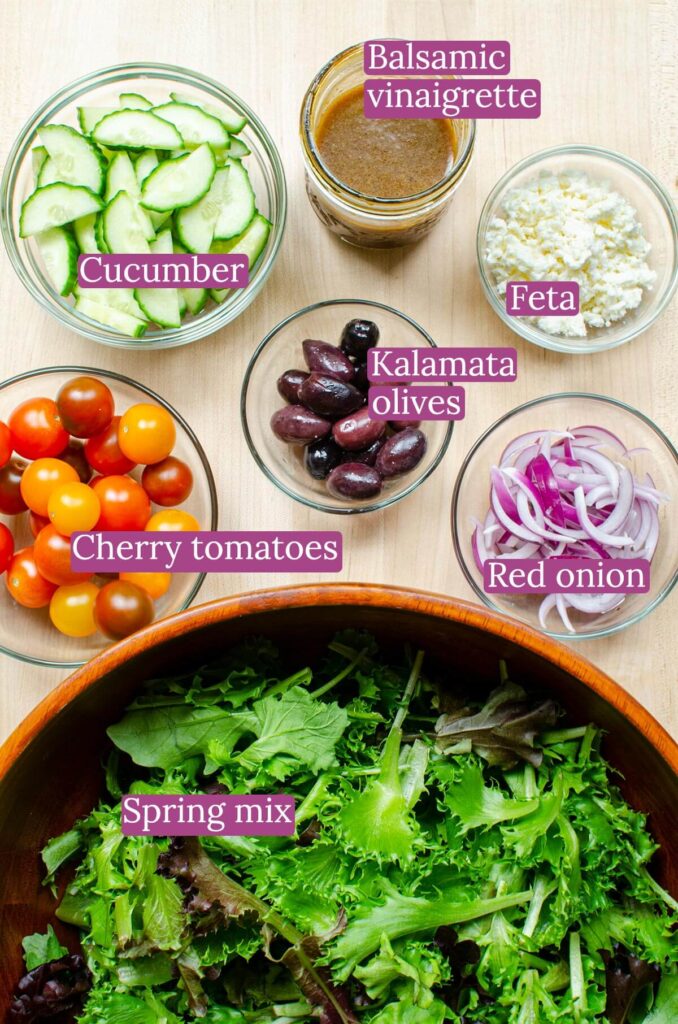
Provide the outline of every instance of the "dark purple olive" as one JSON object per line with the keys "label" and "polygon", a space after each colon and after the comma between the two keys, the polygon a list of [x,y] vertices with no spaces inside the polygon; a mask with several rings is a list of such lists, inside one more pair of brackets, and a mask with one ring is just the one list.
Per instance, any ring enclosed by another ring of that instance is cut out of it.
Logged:
{"label": "dark purple olive", "polygon": [[308,446],[304,453],[304,463],[309,474],[316,479],[326,479],[327,475],[340,463],[343,452],[333,440],[326,438]]}
{"label": "dark purple olive", "polygon": [[278,378],[277,387],[279,394],[290,403],[297,404],[300,402],[299,391],[302,385],[309,375],[306,371],[295,369],[291,369],[286,371]]}
{"label": "dark purple olive", "polygon": [[364,395],[351,384],[328,375],[312,372],[304,382],[299,391],[300,402],[308,408],[320,415],[336,419],[347,415],[361,407],[364,402]]}
{"label": "dark purple olive", "polygon": [[332,431],[334,439],[342,448],[351,451],[367,448],[384,434],[387,424],[383,421],[370,419],[368,407],[364,407],[334,424]]}
{"label": "dark purple olive", "polygon": [[327,436],[331,428],[331,423],[301,405],[289,405],[275,412],[270,421],[271,428],[278,438],[289,443],[306,445]]}
{"label": "dark purple olive", "polygon": [[379,452],[385,442],[385,438],[382,436],[365,449],[356,451],[344,451],[342,461],[345,462],[352,462],[361,463],[370,466],[374,466]]}
{"label": "dark purple olive", "polygon": [[342,350],[345,354],[354,357],[361,363],[366,360],[368,350],[378,344],[380,334],[379,329],[374,322],[363,319],[353,319],[346,324],[342,332],[340,344]]}
{"label": "dark purple olive", "polygon": [[392,430],[398,432],[411,428],[416,429],[420,426],[421,422],[420,420],[389,420],[388,423]]}
{"label": "dark purple olive", "polygon": [[307,339],[302,342],[302,347],[305,360],[310,370],[348,382],[352,382],[355,372],[355,368],[349,359],[343,354],[339,348],[323,341]]}
{"label": "dark purple olive", "polygon": [[352,462],[341,464],[331,471],[327,479],[327,490],[334,496],[350,499],[365,499],[375,497],[382,491],[382,480],[378,472],[372,467],[360,463]]}
{"label": "dark purple olive", "polygon": [[375,468],[385,478],[397,476],[410,471],[422,460],[427,448],[427,438],[420,430],[408,428],[391,436],[384,444],[376,459]]}
{"label": "dark purple olive", "polygon": [[370,385],[367,374],[367,364],[360,364],[356,366],[355,375],[352,384],[366,394],[369,389]]}

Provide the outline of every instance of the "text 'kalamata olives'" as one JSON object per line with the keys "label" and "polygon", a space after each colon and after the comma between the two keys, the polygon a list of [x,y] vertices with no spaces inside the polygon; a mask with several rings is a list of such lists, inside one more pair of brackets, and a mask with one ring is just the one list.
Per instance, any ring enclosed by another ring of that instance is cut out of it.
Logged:
{"label": "text 'kalamata olives'", "polygon": [[335,419],[345,416],[363,406],[363,395],[358,389],[346,382],[324,374],[312,372],[299,390],[301,403],[318,414]]}
{"label": "text 'kalamata olives'", "polygon": [[340,345],[343,352],[361,362],[366,360],[368,350],[378,344],[380,333],[378,327],[374,322],[364,319],[354,319],[347,323],[342,332]]}
{"label": "text 'kalamata olives'", "polygon": [[341,461],[343,452],[333,440],[327,438],[309,445],[304,452],[304,463],[309,474],[316,479],[325,479],[329,474]]}
{"label": "text 'kalamata olives'", "polygon": [[331,423],[301,405],[290,405],[275,412],[271,419],[271,427],[276,436],[282,440],[294,444],[308,444],[327,436],[331,428]]}
{"label": "text 'kalamata olives'", "polygon": [[335,423],[332,431],[334,439],[342,448],[352,451],[367,448],[384,434],[386,426],[385,422],[370,419],[368,407],[364,407],[356,412]]}
{"label": "text 'kalamata olives'", "polygon": [[302,342],[302,348],[305,360],[310,370],[348,382],[352,382],[355,372],[354,366],[338,347],[319,340],[307,339]]}
{"label": "text 'kalamata olives'", "polygon": [[327,479],[327,487],[329,492],[338,497],[358,500],[376,497],[382,490],[382,481],[378,472],[372,467],[359,463],[352,462],[340,465],[331,471]]}
{"label": "text 'kalamata olives'", "polygon": [[309,375],[306,371],[294,369],[291,369],[284,372],[279,378],[277,382],[277,388],[280,395],[290,403],[295,404],[300,403],[299,392],[302,385]]}
{"label": "text 'kalamata olives'", "polygon": [[422,460],[427,448],[427,440],[424,434],[419,430],[411,428],[407,429],[393,435],[385,442],[377,456],[375,467],[382,477],[389,478],[397,476],[410,471]]}

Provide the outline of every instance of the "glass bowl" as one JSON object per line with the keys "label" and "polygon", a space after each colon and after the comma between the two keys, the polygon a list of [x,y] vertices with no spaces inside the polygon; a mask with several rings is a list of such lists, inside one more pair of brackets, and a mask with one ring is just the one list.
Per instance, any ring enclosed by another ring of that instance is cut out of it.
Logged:
{"label": "glass bowl", "polygon": [[[152,402],[165,408],[173,417],[176,428],[176,442],[172,453],[190,465],[194,479],[192,494],[180,507],[193,514],[205,530],[217,529],[218,508],[215,483],[207,457],[192,429],[175,409],[149,388],[120,374],[103,370],[77,366],[65,366],[39,369],[16,376],[0,384],[0,419],[6,422],[11,412],[20,403],[35,396],[54,398],[62,385],[75,376],[87,374],[104,380],[113,393],[117,414],[136,402]],[[99,633],[80,639],[70,638],[58,632],[51,624],[47,608],[31,610],[18,605],[10,596],[3,577],[0,581],[0,652],[30,663],[56,667],[78,667],[112,642]],[[156,620],[185,609],[194,601],[204,579],[204,574],[176,573],[165,595],[155,601]],[[26,512],[18,516],[0,516],[0,522],[4,522],[13,532],[16,550],[34,543]],[[138,480],[144,467],[139,467],[130,474]]]}
{"label": "glass bowl", "polygon": [[[283,236],[287,205],[285,176],[278,151],[267,130],[253,111],[239,98],[217,82],[194,71],[158,63],[127,63],[92,72],[61,88],[38,109],[22,129],[10,152],[0,186],[0,220],[4,242],[12,264],[20,279],[36,301],[63,325],[91,340],[121,348],[155,348],[174,347],[196,341],[215,332],[238,317],[249,305],[262,288],[275,262]],[[158,102],[169,100],[170,90],[183,93],[201,103],[223,106],[248,120],[240,136],[251,151],[247,163],[259,210],[274,224],[265,248],[250,276],[249,284],[243,289],[235,290],[218,306],[208,302],[209,308],[193,317],[185,317],[181,327],[173,329],[150,328],[142,338],[134,339],[107,328],[75,310],[70,300],[59,295],[45,275],[34,238],[19,238],[19,218],[22,202],[34,189],[31,153],[38,128],[49,123],[65,123],[78,128],[77,106],[117,106],[119,92],[139,92]]]}
{"label": "glass bowl", "polygon": [[303,448],[280,441],[269,428],[272,414],[285,404],[276,387],[277,378],[288,368],[305,368],[301,342],[308,337],[338,344],[343,325],[353,318],[371,319],[377,324],[381,333],[380,344],[386,347],[437,347],[427,332],[408,316],[386,305],[368,300],[338,299],[316,303],[291,314],[268,333],[254,353],[244,379],[241,397],[241,417],[246,441],[255,460],[267,477],[285,494],[316,510],[344,515],[368,512],[385,508],[413,492],[435,469],[443,457],[451,440],[453,423],[441,421],[422,422],[421,428],[427,436],[428,446],[424,458],[412,472],[387,482],[378,499],[342,500],[329,495],[324,481],[312,479],[303,466]]}
{"label": "glass bowl", "polygon": [[[564,145],[533,154],[512,167],[497,183],[484,204],[477,228],[477,257],[482,285],[490,305],[512,331],[531,343],[560,352],[582,354],[614,348],[637,337],[658,318],[671,300],[678,282],[678,220],[673,202],[667,191],[649,171],[628,157],[599,147],[580,145]],[[485,256],[485,240],[488,224],[496,217],[500,217],[505,196],[511,189],[525,185],[543,173],[564,173],[570,171],[585,172],[591,180],[608,183],[635,207],[646,239],[652,247],[646,261],[657,276],[652,290],[644,290],[641,303],[621,320],[602,328],[587,328],[587,337],[571,338],[551,334],[541,329],[530,318],[509,316]]]}
{"label": "glass bowl", "polygon": [[[466,578],[476,594],[488,607],[521,620],[540,630],[538,612],[542,597],[538,595],[485,594],[482,575],[475,561],[472,548],[473,520],[483,521],[489,508],[490,468],[498,464],[505,447],[519,435],[535,430],[550,429],[560,430],[579,425],[595,425],[612,432],[630,449],[622,461],[640,480],[649,472],[656,488],[672,499],[659,505],[659,540],[651,565],[651,587],[648,594],[628,594],[617,608],[595,618],[567,609],[577,633],[568,633],[555,612],[548,614],[546,635],[563,640],[589,639],[611,635],[643,619],[669,594],[678,579],[678,523],[674,506],[678,499],[678,454],[671,442],[647,416],[620,401],[594,394],[562,393],[536,399],[515,408],[491,425],[475,443],[465,458],[456,482],[452,500],[451,521],[455,553]],[[618,461],[622,458],[616,449],[601,447],[602,452]]]}

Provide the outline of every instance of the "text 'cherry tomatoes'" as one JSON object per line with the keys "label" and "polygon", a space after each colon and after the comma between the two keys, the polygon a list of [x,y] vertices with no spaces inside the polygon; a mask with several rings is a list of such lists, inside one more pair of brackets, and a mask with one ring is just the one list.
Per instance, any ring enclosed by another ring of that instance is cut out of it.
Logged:
{"label": "text 'cherry tomatoes'", "polygon": [[7,515],[17,515],[26,511],[27,507],[21,493],[21,479],[28,464],[21,459],[13,458],[0,470],[0,513]]}
{"label": "text 'cherry tomatoes'", "polygon": [[62,534],[69,537],[73,533],[77,531],[88,531],[94,528],[100,518],[101,508],[99,498],[93,489],[80,481],[63,484],[50,493],[48,501],[48,514],[50,522]]}
{"label": "text 'cherry tomatoes'", "polygon": [[122,639],[147,625],[153,620],[154,614],[153,601],[146,591],[132,583],[118,580],[106,584],[99,591],[96,599],[94,612],[96,624],[102,633],[114,640]]}
{"label": "text 'cherry tomatoes'", "polygon": [[99,589],[94,583],[82,582],[68,586],[60,586],[53,595],[50,602],[49,613],[53,625],[63,634],[71,637],[82,638],[92,635],[97,628],[94,616],[94,609]]}
{"label": "text 'cherry tomatoes'", "polygon": [[172,574],[167,572],[121,572],[118,578],[122,581],[132,583],[146,591],[153,600],[157,599],[163,596],[168,590],[171,584],[172,578]]}
{"label": "text 'cherry tomatoes'", "polygon": [[40,608],[48,605],[55,590],[55,585],[46,580],[39,572],[35,561],[33,547],[27,547],[15,553],[7,569],[6,578],[7,589],[14,600],[19,604],[28,608]]}
{"label": "text 'cherry tomatoes'", "polygon": [[52,458],[39,458],[27,466],[21,478],[20,488],[22,497],[26,504],[32,511],[41,516],[48,516],[48,501],[52,492],[62,484],[75,482],[79,480],[76,470],[68,464],[58,459]]}
{"label": "text 'cherry tomatoes'", "polygon": [[146,526],[146,530],[154,532],[192,532],[200,530],[200,526],[196,518],[191,514],[181,510],[169,509],[155,513],[149,520]]}
{"label": "text 'cherry tomatoes'", "polygon": [[0,468],[6,465],[10,458],[13,450],[12,445],[11,433],[9,428],[4,422],[0,421]]}
{"label": "text 'cherry tomatoes'", "polygon": [[149,464],[160,462],[170,454],[174,446],[176,438],[176,428],[171,414],[163,407],[144,403],[140,403],[130,407],[121,417],[118,438],[120,447],[125,455],[136,463]]}
{"label": "text 'cherry tomatoes'", "polygon": [[134,467],[136,463],[126,457],[123,453],[118,442],[120,416],[114,416],[108,428],[101,433],[87,440],[85,446],[85,455],[89,464],[95,471],[103,476],[129,473]]}
{"label": "text 'cherry tomatoes'", "polygon": [[101,477],[93,482],[92,489],[99,501],[101,510],[99,519],[96,525],[96,530],[144,530],[151,514],[151,507],[149,499],[142,487],[130,477],[119,475]]}
{"label": "text 'cherry tomatoes'", "polygon": [[153,502],[165,507],[177,506],[188,498],[193,488],[193,477],[190,467],[184,462],[173,456],[169,457],[155,464],[146,466],[142,476],[142,485]]}
{"label": "text 'cherry tomatoes'", "polygon": [[81,376],[66,382],[58,392],[56,403],[63,425],[70,434],[79,438],[90,438],[106,430],[110,424],[114,413],[114,398],[109,388],[103,381],[87,376]]}
{"label": "text 'cherry tomatoes'", "polygon": [[14,541],[12,533],[5,524],[0,523],[0,575],[6,570],[11,561],[14,551]]}
{"label": "text 'cherry tomatoes'", "polygon": [[66,446],[69,440],[69,436],[61,421],[56,404],[52,399],[39,397],[26,400],[14,409],[9,420],[9,425],[14,451],[25,458],[32,459],[57,456]]}
{"label": "text 'cherry tomatoes'", "polygon": [[76,572],[71,569],[71,547],[70,540],[62,535],[50,524],[40,531],[35,541],[34,548],[34,557],[38,570],[42,576],[50,582],[58,586],[74,584],[91,578],[91,573]]}

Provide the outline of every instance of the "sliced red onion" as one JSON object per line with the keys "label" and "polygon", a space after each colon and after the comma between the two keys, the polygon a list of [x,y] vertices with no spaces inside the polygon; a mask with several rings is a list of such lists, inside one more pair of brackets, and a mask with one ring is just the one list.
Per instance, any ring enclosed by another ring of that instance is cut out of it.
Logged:
{"label": "sliced red onion", "polygon": [[590,425],[585,425],[573,428],[571,432],[577,440],[575,443],[579,443],[584,439],[590,439],[597,444],[602,444],[610,446],[616,449],[618,453],[624,456],[627,454],[627,449],[619,437],[607,429]]}
{"label": "sliced red onion", "polygon": [[589,516],[585,501],[585,495],[582,487],[578,487],[574,493],[575,505],[582,527],[588,536],[602,544],[618,548],[627,546],[632,543],[632,538],[625,536],[616,536],[604,533],[599,526],[594,525]]}
{"label": "sliced red onion", "polygon": [[565,526],[565,522],[558,484],[547,457],[542,453],[535,457],[528,467],[527,474],[532,481],[539,495],[544,513],[560,526]]}
{"label": "sliced red onion", "polygon": [[617,466],[608,458],[604,455],[589,448],[583,449],[577,445],[573,445],[573,451],[576,457],[585,463],[589,463],[608,480],[612,489],[613,493],[617,493],[619,486],[619,474]]}
{"label": "sliced red onion", "polygon": [[564,595],[569,605],[579,611],[589,614],[604,614],[619,606],[625,598],[625,594],[571,594],[569,593]]}
{"label": "sliced red onion", "polygon": [[543,600],[540,605],[539,612],[539,621],[542,629],[546,631],[548,627],[546,621],[549,613],[556,605],[556,594],[548,594]]}
{"label": "sliced red onion", "polygon": [[619,465],[619,488],[616,504],[605,521],[598,529],[602,534],[611,534],[616,530],[623,527],[627,520],[633,504],[634,496],[634,482],[632,474],[626,467]]}
{"label": "sliced red onion", "polygon": [[493,467],[491,471],[492,491],[493,500],[492,505],[496,514],[498,515],[494,500],[495,496],[502,510],[510,519],[519,524],[520,520],[515,501],[509,490],[503,477],[502,472],[499,468]]}
{"label": "sliced red onion", "polygon": [[575,633],[576,631],[571,622],[567,613],[569,602],[562,594],[556,594],[556,607],[566,629],[571,633]]}

